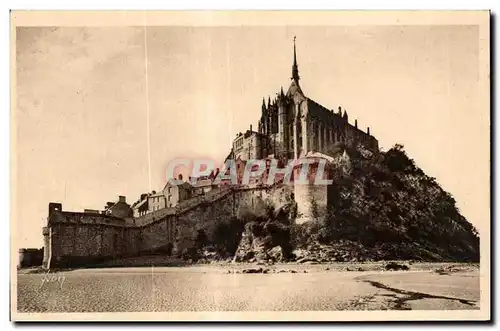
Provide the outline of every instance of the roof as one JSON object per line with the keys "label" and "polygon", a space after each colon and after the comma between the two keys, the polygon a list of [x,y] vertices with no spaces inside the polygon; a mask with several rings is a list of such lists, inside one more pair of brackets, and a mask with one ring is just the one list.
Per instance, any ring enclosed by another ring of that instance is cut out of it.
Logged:
{"label": "roof", "polygon": [[244,138],[247,138],[251,136],[262,136],[265,135],[257,131],[251,130],[247,130],[244,135]]}
{"label": "roof", "polygon": [[180,185],[179,186],[185,189],[189,189],[193,187],[192,186],[191,184],[187,182],[184,182]]}
{"label": "roof", "polygon": [[212,184],[212,180],[210,179],[205,179],[201,180],[197,181],[197,183],[193,186],[198,187],[211,186]]}
{"label": "roof", "polygon": [[172,187],[173,186],[177,186],[185,189],[189,189],[191,188],[191,184],[183,181],[182,184],[175,184],[173,179],[170,179],[164,187],[163,190],[168,186]]}
{"label": "roof", "polygon": [[234,152],[232,147],[231,150],[225,159],[224,162],[225,164],[227,161],[227,160],[235,158],[234,157]]}
{"label": "roof", "polygon": [[309,151],[305,156],[305,157],[318,158],[322,158],[330,162],[332,162],[336,159],[328,155],[318,152]]}
{"label": "roof", "polygon": [[315,101],[309,98],[307,98],[308,104],[308,112],[312,117],[325,120],[333,119],[339,121],[344,119],[339,115],[339,114],[332,110],[327,109],[327,108]]}
{"label": "roof", "polygon": [[290,86],[287,91],[286,95],[287,97],[291,97],[297,93],[298,92],[303,95],[305,95],[304,94],[301,89],[299,83],[294,80],[293,80]]}
{"label": "roof", "polygon": [[141,209],[141,207],[143,207],[146,203],[147,205],[148,199],[145,199],[143,200],[133,207],[135,209]]}

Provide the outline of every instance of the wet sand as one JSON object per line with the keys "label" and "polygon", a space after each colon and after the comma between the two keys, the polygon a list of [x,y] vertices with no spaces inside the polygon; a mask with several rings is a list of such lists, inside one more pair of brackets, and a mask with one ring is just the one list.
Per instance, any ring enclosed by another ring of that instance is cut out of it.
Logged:
{"label": "wet sand", "polygon": [[[379,271],[385,263],[310,265],[282,264],[267,266],[251,264],[212,264],[181,267],[148,267],[83,269],[70,271],[29,274],[21,271],[18,275],[18,312],[115,312],[198,311],[325,311],[344,310],[475,309],[479,309],[479,271],[477,266],[465,265],[450,273],[438,273],[433,270],[451,264],[412,264],[410,271]],[[268,274],[243,274],[243,270],[248,268],[267,268]],[[365,271],[347,271],[361,268]]]}

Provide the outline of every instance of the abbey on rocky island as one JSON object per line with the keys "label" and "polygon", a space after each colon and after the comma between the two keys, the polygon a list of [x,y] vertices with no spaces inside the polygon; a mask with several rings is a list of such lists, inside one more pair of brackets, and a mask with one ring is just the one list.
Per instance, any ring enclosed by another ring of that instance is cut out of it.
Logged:
{"label": "abbey on rocky island", "polygon": [[253,131],[252,126],[244,133],[239,133],[233,142],[232,155],[235,159],[240,158],[244,160],[271,157],[288,160],[300,158],[311,152],[318,152],[328,155],[335,144],[339,143],[351,146],[362,143],[367,149],[378,150],[378,140],[370,134],[369,127],[364,131],[359,128],[355,119],[354,125],[350,124],[347,111],[338,106],[338,111],[330,110],[304,95],[298,80],[300,80],[296,54],[295,37],[291,83],[286,93],[281,89],[274,99],[269,98],[266,105],[265,99],[263,99],[260,119],[258,123],[258,131]]}

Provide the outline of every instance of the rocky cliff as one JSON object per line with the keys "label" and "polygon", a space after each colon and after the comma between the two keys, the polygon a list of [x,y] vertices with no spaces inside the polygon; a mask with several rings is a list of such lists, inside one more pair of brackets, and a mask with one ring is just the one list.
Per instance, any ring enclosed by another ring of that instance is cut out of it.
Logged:
{"label": "rocky cliff", "polygon": [[331,190],[333,197],[328,207],[328,217],[298,225],[293,222],[294,203],[290,200],[277,207],[263,203],[262,211],[254,210],[239,216],[241,241],[234,254],[234,261],[274,261],[291,260],[305,262],[391,260],[400,259],[430,261],[479,261],[479,237],[475,228],[461,215],[451,194],[443,190],[434,178],[428,176],[409,158],[401,145],[397,145],[386,152],[374,153],[360,147],[351,149],[338,149],[338,157],[345,157],[347,152],[350,162],[349,171],[340,170],[333,174],[334,181]]}

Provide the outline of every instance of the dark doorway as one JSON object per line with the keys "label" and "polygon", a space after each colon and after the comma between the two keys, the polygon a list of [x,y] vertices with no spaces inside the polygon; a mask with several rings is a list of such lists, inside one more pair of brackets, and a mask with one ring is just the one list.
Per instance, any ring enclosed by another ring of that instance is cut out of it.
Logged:
{"label": "dark doorway", "polygon": [[173,251],[173,245],[172,243],[168,243],[166,247],[166,254],[169,256],[171,256]]}

